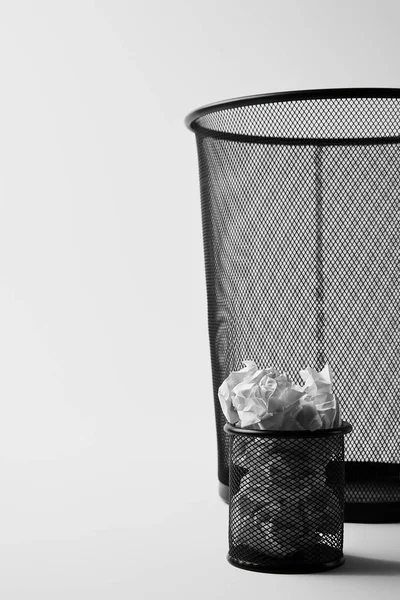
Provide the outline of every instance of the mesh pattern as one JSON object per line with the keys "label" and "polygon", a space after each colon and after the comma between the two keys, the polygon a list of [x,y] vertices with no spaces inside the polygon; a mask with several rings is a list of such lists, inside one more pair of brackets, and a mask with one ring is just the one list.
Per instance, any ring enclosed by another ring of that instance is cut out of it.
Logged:
{"label": "mesh pattern", "polygon": [[[217,428],[220,480],[228,485],[229,467],[228,441],[223,430],[225,420],[220,409],[217,394],[218,387],[231,371],[241,368],[242,360],[253,359],[261,366],[274,366],[289,373],[298,383],[297,372],[307,364],[320,369],[328,360],[335,374],[335,393],[343,408],[343,417],[353,424],[354,432],[346,447],[346,459],[351,467],[353,484],[346,487],[346,501],[359,503],[390,502],[400,504],[399,298],[398,271],[400,247],[399,232],[400,148],[397,138],[378,141],[377,136],[398,135],[400,127],[400,100],[396,98],[342,98],[240,106],[206,114],[197,120],[203,129],[197,131],[209,321],[209,330]],[[213,131],[247,135],[309,137],[306,145],[214,137]],[[371,466],[369,472],[362,470],[362,480],[357,475],[357,465]],[[318,144],[318,138],[331,136],[335,143]],[[363,137],[365,145],[352,143],[350,136]]]}
{"label": "mesh pattern", "polygon": [[310,99],[262,104],[251,104],[215,111],[200,117],[197,123],[202,127],[212,131],[251,136],[286,138],[367,138],[397,136],[400,134],[400,98],[356,98]]}
{"label": "mesh pattern", "polygon": [[343,555],[344,466],[343,459],[343,434],[313,438],[286,438],[250,437],[231,434],[230,502],[229,525],[229,558],[231,562],[245,568],[269,571],[286,571],[318,568],[341,559]]}

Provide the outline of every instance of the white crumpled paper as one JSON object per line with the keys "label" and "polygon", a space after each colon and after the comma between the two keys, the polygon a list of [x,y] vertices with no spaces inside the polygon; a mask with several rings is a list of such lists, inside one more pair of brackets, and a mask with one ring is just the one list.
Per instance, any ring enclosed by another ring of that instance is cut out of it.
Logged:
{"label": "white crumpled paper", "polygon": [[311,430],[335,428],[341,426],[341,418],[338,404],[332,392],[332,374],[328,363],[320,373],[309,366],[299,372],[304,382],[303,386],[297,385],[284,373],[279,373],[275,368],[259,369],[254,361],[244,361],[244,368],[230,374],[220,386],[218,394],[222,410],[228,422],[242,428],[253,428],[275,430]]}

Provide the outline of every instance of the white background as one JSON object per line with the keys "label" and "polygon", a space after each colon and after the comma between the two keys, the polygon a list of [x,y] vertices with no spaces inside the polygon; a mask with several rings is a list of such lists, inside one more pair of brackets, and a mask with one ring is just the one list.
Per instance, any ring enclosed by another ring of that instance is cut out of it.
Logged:
{"label": "white background", "polygon": [[227,508],[217,496],[216,457],[195,138],[182,124],[186,113],[202,104],[240,95],[317,87],[399,86],[399,2],[385,0],[243,0],[48,0],[0,0],[0,8],[0,534],[0,597],[6,599],[180,599],[274,597],[395,598],[400,581],[400,527],[346,525],[347,566],[328,574],[308,576],[270,576],[239,571],[227,564]]}

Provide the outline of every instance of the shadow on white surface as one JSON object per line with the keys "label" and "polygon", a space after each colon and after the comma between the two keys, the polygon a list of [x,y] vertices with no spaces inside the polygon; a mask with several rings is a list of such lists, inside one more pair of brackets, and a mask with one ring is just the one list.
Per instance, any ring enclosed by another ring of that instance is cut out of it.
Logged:
{"label": "shadow on white surface", "polygon": [[343,566],[330,572],[331,574],[344,576],[347,575],[351,576],[359,574],[369,576],[396,576],[400,577],[400,561],[367,557],[345,554],[345,562]]}

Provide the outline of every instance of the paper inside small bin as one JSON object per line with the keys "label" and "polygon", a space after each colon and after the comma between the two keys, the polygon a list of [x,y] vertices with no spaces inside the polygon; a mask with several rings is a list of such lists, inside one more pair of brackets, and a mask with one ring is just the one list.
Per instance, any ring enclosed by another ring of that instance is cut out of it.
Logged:
{"label": "paper inside small bin", "polygon": [[332,390],[332,373],[328,364],[319,372],[309,366],[299,372],[304,382],[302,386],[295,384],[286,373],[281,373],[273,368],[259,369],[254,361],[244,361],[244,368],[231,373],[220,386],[218,394],[222,410],[228,422],[242,428],[252,428],[268,430],[313,430],[334,428],[341,426],[341,420],[339,406]]}

